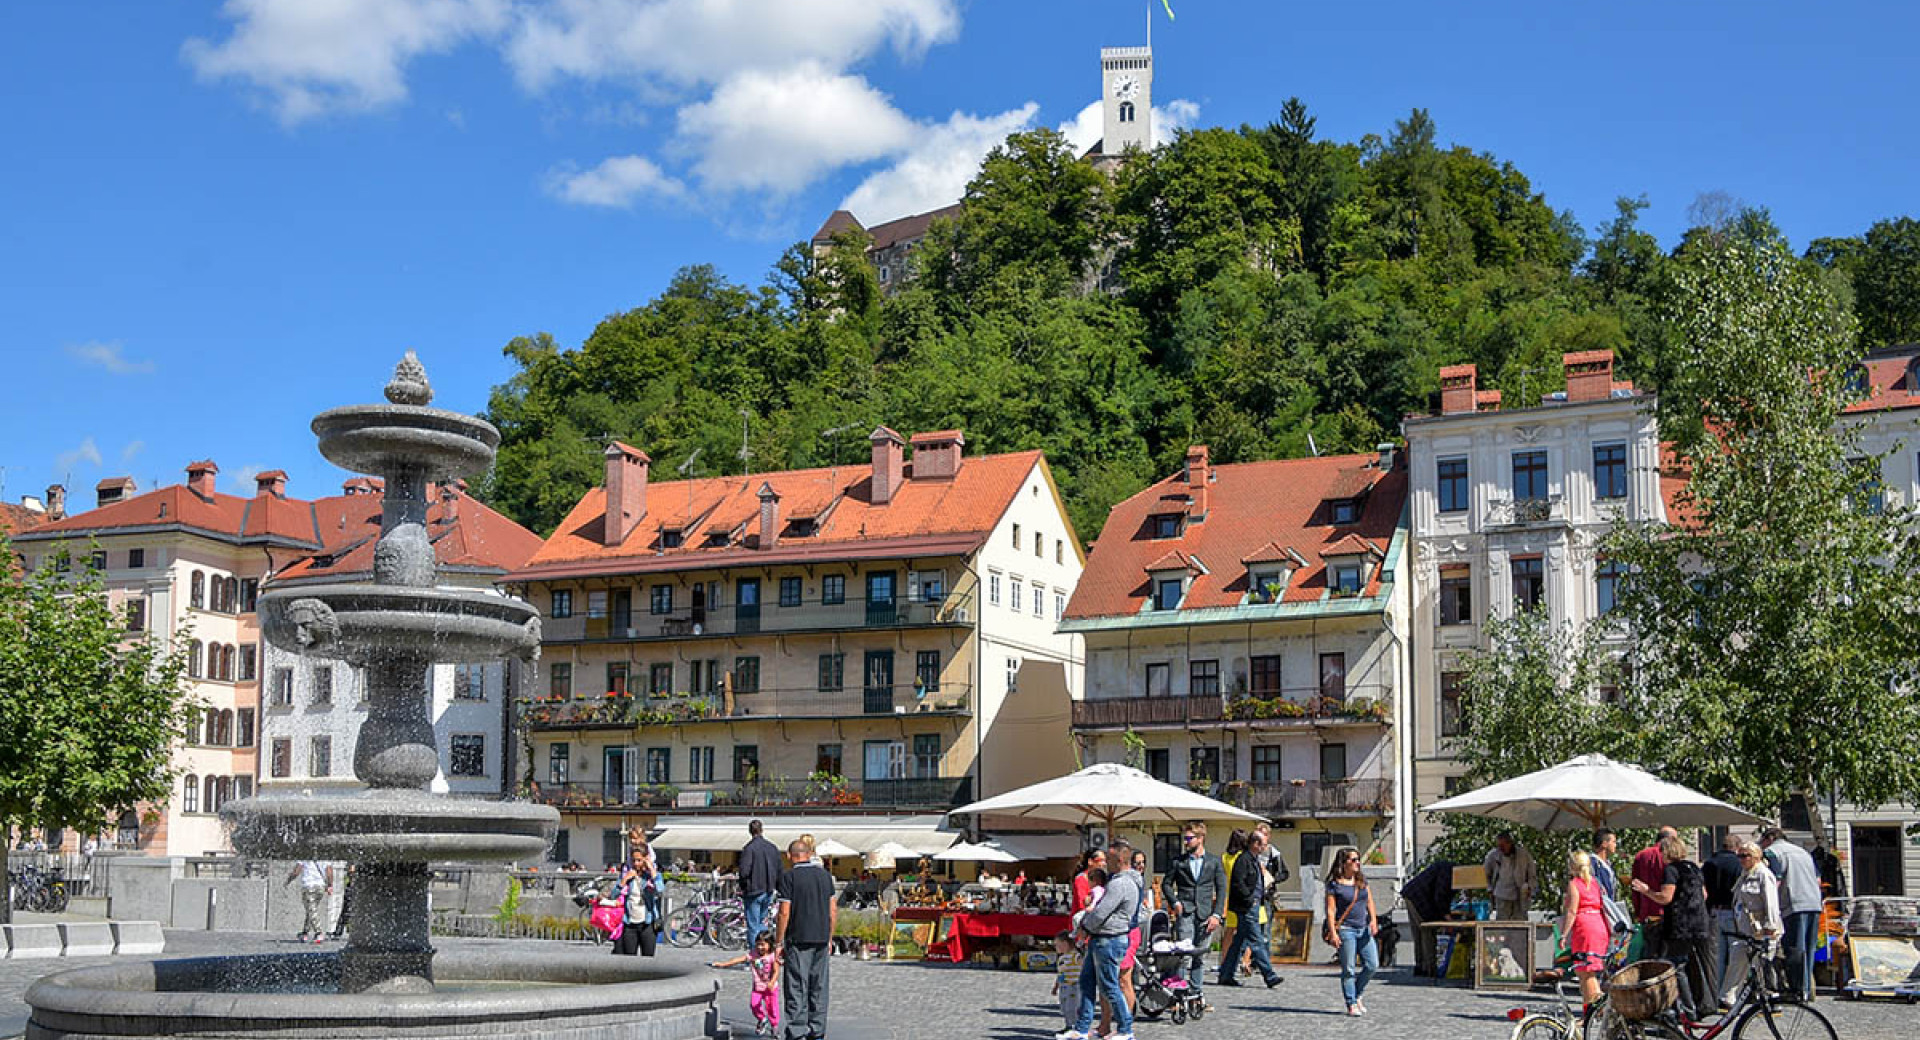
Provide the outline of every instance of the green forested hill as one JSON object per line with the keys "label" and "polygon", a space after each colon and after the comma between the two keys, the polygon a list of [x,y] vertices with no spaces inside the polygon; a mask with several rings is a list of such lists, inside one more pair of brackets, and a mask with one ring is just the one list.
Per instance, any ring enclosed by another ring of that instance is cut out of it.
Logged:
{"label": "green forested hill", "polygon": [[[685,267],[656,299],[606,320],[575,350],[543,334],[513,339],[504,349],[520,368],[488,404],[504,440],[485,494],[503,511],[544,534],[601,475],[600,448],[613,436],[648,450],[659,477],[739,473],[743,421],[755,471],[866,460],[866,432],[883,423],[905,432],[958,426],[975,454],[1041,447],[1054,465],[1080,536],[1094,538],[1111,504],[1176,467],[1188,443],[1207,442],[1222,462],[1355,450],[1392,438],[1403,413],[1426,410],[1441,364],[1477,362],[1483,383],[1517,403],[1559,388],[1562,351],[1612,348],[1626,376],[1656,386],[1671,357],[1654,314],[1667,254],[1634,222],[1642,203],[1623,199],[1613,220],[1586,233],[1509,163],[1465,147],[1440,148],[1428,113],[1417,109],[1388,135],[1344,143],[1321,140],[1297,99],[1270,126],[1196,131],[1129,163],[1111,180],[1078,160],[1054,132],[1016,134],[984,161],[959,220],[937,224],[922,246],[912,287],[886,297],[853,238],[818,260],[804,243],[788,249],[761,285],[734,285],[703,265]],[[1861,237],[1817,239],[1806,252],[1855,303],[1867,345],[1920,339],[1920,221],[1884,220]],[[1732,208],[1693,230],[1678,248],[1700,236],[1779,237],[1763,210]]]}

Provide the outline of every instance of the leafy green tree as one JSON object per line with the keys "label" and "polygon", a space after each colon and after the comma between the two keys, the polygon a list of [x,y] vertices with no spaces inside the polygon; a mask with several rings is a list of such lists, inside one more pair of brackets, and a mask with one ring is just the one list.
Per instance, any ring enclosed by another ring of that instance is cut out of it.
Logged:
{"label": "leafy green tree", "polygon": [[1106,180],[1089,165],[1078,160],[1063,137],[1050,129],[1016,133],[987,155],[977,176],[967,185],[960,216],[933,230],[920,252],[920,272],[938,292],[977,309],[995,305],[995,288],[1027,286],[1052,295],[1072,293],[1092,276],[1108,237]]}
{"label": "leafy green tree", "polygon": [[1912,646],[1920,631],[1920,556],[1910,510],[1871,506],[1881,462],[1862,453],[1855,428],[1837,422],[1855,393],[1846,374],[1858,358],[1854,325],[1812,267],[1795,260],[1778,240],[1755,246],[1739,234],[1695,241],[1674,259],[1666,319],[1682,356],[1663,392],[1663,429],[1691,480],[1668,524],[1619,530],[1604,551],[1632,573],[1619,608],[1635,642],[1625,708],[1651,736],[1642,752],[1662,774],[1748,806],[1777,806],[1795,793],[1836,791],[1841,798],[1868,805],[1920,799],[1920,761],[1910,752],[1920,728],[1920,702],[1912,696]]}
{"label": "leafy green tree", "polygon": [[[35,572],[0,571],[0,823],[4,828],[41,826],[97,833],[121,814],[144,803],[165,802],[173,790],[172,747],[185,739],[189,722],[201,708],[186,693],[184,640],[176,637],[172,651],[165,651],[152,638],[128,634],[126,615],[111,607],[97,572],[89,565],[79,568],[65,552]],[[0,559],[15,559],[9,542],[0,535]]]}
{"label": "leafy green tree", "polygon": [[1920,220],[1903,217],[1875,223],[1866,233],[1853,276],[1863,343],[1869,347],[1920,342]]}

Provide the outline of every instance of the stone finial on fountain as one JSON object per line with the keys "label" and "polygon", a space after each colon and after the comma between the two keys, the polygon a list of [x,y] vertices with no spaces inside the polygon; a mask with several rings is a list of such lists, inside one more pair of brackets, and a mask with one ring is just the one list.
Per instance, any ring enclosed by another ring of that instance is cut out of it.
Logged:
{"label": "stone finial on fountain", "polygon": [[389,402],[398,405],[425,406],[431,401],[433,394],[424,368],[413,351],[408,349],[396,367],[392,378],[385,388],[384,393]]}

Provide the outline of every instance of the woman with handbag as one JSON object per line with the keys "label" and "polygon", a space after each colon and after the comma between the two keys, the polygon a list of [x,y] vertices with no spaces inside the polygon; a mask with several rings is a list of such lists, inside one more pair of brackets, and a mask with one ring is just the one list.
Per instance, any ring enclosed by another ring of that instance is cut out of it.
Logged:
{"label": "woman with handbag", "polygon": [[1605,973],[1605,958],[1610,942],[1610,927],[1605,909],[1605,894],[1594,875],[1592,856],[1585,851],[1575,850],[1569,858],[1570,873],[1562,908],[1561,934],[1573,959],[1572,967],[1580,983],[1584,1005],[1589,1007],[1599,1000],[1601,993],[1601,979]]}
{"label": "woman with handbag", "polygon": [[1361,870],[1359,852],[1352,848],[1344,848],[1337,854],[1326,888],[1326,912],[1323,939],[1336,950],[1341,968],[1341,985],[1349,1017],[1365,1015],[1364,990],[1378,969],[1379,956],[1375,936],[1378,926],[1372,895]]}
{"label": "woman with handbag", "polygon": [[632,849],[630,862],[622,871],[620,887],[620,901],[623,908],[622,926],[613,951],[617,955],[633,955],[654,956],[656,950],[659,897],[659,879],[646,844],[637,844]]}

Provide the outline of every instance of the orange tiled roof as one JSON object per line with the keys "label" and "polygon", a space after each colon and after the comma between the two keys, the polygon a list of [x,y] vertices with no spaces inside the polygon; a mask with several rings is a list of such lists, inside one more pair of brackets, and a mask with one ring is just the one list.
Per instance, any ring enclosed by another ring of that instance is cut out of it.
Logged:
{"label": "orange tiled roof", "polygon": [[[591,488],[524,567],[507,576],[514,581],[750,564],[970,552],[984,542],[1036,465],[1045,466],[1041,451],[966,457],[953,479],[913,480],[911,462],[903,468],[908,477],[887,505],[870,503],[871,465],[857,465],[648,483],[645,514],[618,547],[603,546],[605,489]],[[759,488],[768,483],[780,497],[779,515],[782,528],[776,549],[758,550]],[[810,535],[796,536],[787,529],[793,519],[814,519],[818,528]],[[661,531],[680,531],[680,547],[662,549]]]}
{"label": "orange tiled roof", "polygon": [[[309,500],[265,494],[243,497],[216,492],[205,499],[183,485],[171,485],[34,528],[37,537],[177,529],[242,544],[270,545],[310,552],[275,574],[278,581],[323,577],[356,579],[370,573],[373,548],[379,532],[381,504],[376,494],[344,494]],[[460,491],[452,490],[454,523],[446,523],[447,505],[434,487],[428,527],[441,565],[503,572],[522,566],[540,545],[539,537]],[[376,486],[380,482],[358,478],[347,483],[358,488]]]}
{"label": "orange tiled roof", "polygon": [[45,512],[33,510],[18,504],[0,502],[0,532],[10,536],[44,524],[47,518]]}
{"label": "orange tiled roof", "polygon": [[1920,378],[1920,371],[1911,370],[1910,366],[1920,357],[1894,356],[1881,358],[1871,358],[1861,363],[1865,373],[1867,394],[1864,398],[1847,406],[1843,412],[1853,414],[1920,408],[1920,385],[1916,385],[1916,378]]}
{"label": "orange tiled roof", "polygon": [[[1155,539],[1149,517],[1163,510],[1162,498],[1184,493],[1186,485],[1177,473],[1113,506],[1066,612],[1068,620],[1138,614],[1148,594],[1147,568],[1170,552],[1199,560],[1209,571],[1195,574],[1183,602],[1183,608],[1240,606],[1248,590],[1247,563],[1295,561],[1282,602],[1314,602],[1326,594],[1328,573],[1320,554],[1356,538],[1376,551],[1390,541],[1399,523],[1408,488],[1404,463],[1375,476],[1357,524],[1332,526],[1325,503],[1352,470],[1377,462],[1377,455],[1351,455],[1213,466],[1207,520],[1183,525],[1179,538]],[[1379,576],[1370,575],[1365,595],[1378,594]]]}
{"label": "orange tiled roof", "polygon": [[1384,556],[1384,550],[1374,542],[1359,535],[1351,533],[1319,549],[1319,555],[1323,558],[1358,555],[1371,555]]}
{"label": "orange tiled roof", "polygon": [[1690,464],[1675,449],[1671,442],[1662,442],[1660,446],[1660,465],[1659,478],[1660,492],[1666,511],[1668,523],[1678,527],[1691,527],[1698,517],[1692,507],[1681,500],[1681,494],[1687,487],[1690,477]]}

